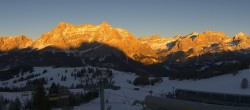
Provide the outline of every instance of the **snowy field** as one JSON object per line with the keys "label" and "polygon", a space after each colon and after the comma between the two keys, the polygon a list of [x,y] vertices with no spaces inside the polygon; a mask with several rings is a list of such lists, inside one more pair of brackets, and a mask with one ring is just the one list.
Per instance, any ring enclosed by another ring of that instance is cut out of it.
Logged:
{"label": "snowy field", "polygon": [[[205,91],[216,92],[225,93],[242,94],[246,94],[250,95],[250,88],[245,89],[241,89],[240,85],[243,78],[247,78],[250,79],[250,71],[249,69],[247,70],[243,70],[239,72],[240,73],[235,76],[231,74],[219,76],[212,78],[200,80],[192,81],[194,80],[185,80],[181,81],[175,80],[168,80],[168,78],[164,78],[162,83],[158,83],[154,85],[156,86],[151,86],[139,87],[131,85],[126,82],[126,79],[134,79],[134,75],[121,74],[117,74],[116,78],[115,76],[117,86],[118,85],[121,85],[121,90],[116,91],[110,90],[106,90],[105,99],[108,99],[110,103],[106,103],[106,106],[112,106],[112,109],[117,110],[139,110],[143,107],[139,106],[133,106],[132,104],[134,100],[144,100],[144,99],[146,95],[150,95],[149,91],[151,90],[153,91],[153,95],[161,96],[161,94],[166,94],[173,91],[173,87],[176,88]],[[79,107],[75,107],[75,110],[80,110],[84,109],[89,110],[94,110],[99,109],[99,98],[93,101],[97,103],[91,103],[83,105]],[[140,88],[140,91],[133,90],[132,88]],[[124,101],[126,102],[123,104],[117,102],[121,102]],[[112,93],[113,94],[108,94],[108,93]]]}
{"label": "snowy field", "polygon": [[[152,95],[160,96],[169,92],[173,92],[173,89],[180,88],[185,89],[205,91],[225,93],[242,94],[246,94],[250,95],[250,88],[245,89],[241,89],[240,85],[243,78],[250,79],[250,69],[246,69],[248,70],[243,70],[239,71],[239,73],[234,76],[231,74],[224,75],[202,80],[185,80],[181,81],[177,80],[169,80],[167,77],[163,79],[163,83],[157,83],[153,86],[135,86],[128,83],[128,79],[132,81],[136,78],[135,74],[131,73],[127,73],[113,70],[115,85],[122,87],[120,90],[105,89],[105,108],[111,107],[111,110],[138,110],[142,109],[142,105],[133,105],[134,101],[138,100],[139,101],[143,101],[146,95],[150,95],[149,91],[152,91]],[[61,68],[41,67],[37,67],[34,69],[34,73],[41,73],[45,68],[48,72],[37,77],[45,77],[49,78],[53,77],[54,81],[49,81],[47,87],[48,87],[54,82],[62,84],[60,85],[70,86],[73,84],[79,83],[79,80],[76,80],[72,77],[70,77],[71,72],[75,71],[75,69],[80,70],[81,67],[77,68]],[[74,110],[96,110],[100,109],[100,99],[98,98],[89,103],[74,107]],[[22,92],[15,93],[11,93],[1,92],[0,94],[6,98],[13,100],[17,97],[22,98],[20,99],[24,100],[31,97],[29,96],[22,97]],[[1,82],[0,85],[1,87],[6,86],[21,86],[25,84],[25,82],[22,82],[14,84],[12,83],[14,79],[10,79],[12,80],[6,81],[9,83],[4,85]],[[67,75],[67,81],[61,81],[61,76],[58,77],[58,73],[65,75]],[[81,89],[70,90],[76,92],[81,92]],[[134,88],[139,88],[139,90],[134,90]],[[67,73],[65,73],[65,69],[67,69]]]}

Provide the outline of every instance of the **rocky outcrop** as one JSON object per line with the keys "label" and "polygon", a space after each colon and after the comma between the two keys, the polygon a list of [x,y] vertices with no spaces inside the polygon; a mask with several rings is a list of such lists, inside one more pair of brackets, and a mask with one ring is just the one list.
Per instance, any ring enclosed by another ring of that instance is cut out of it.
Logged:
{"label": "rocky outcrop", "polygon": [[16,49],[21,49],[29,47],[32,43],[33,42],[31,38],[30,40],[30,38],[23,35],[19,36],[11,37],[0,37],[0,51],[8,51]]}
{"label": "rocky outcrop", "polygon": [[168,48],[167,44],[174,41],[178,39],[178,37],[170,38],[163,38],[157,35],[154,35],[150,37],[142,37],[138,38],[139,42],[143,44],[147,44],[153,49],[159,51],[163,50],[168,49]]}
{"label": "rocky outcrop", "polygon": [[219,45],[223,43],[223,41],[227,39],[227,36],[222,32],[205,32],[201,34],[193,33],[188,35],[180,39],[176,42],[174,47],[170,50],[171,52],[182,51],[186,52],[190,50],[191,49],[198,50],[196,51],[201,51],[206,48],[208,48],[214,45]]}
{"label": "rocky outcrop", "polygon": [[[123,29],[114,27],[105,22],[101,23],[102,24],[96,26],[91,24],[79,25],[75,25],[64,22],[61,22],[51,31],[40,36],[40,38],[34,41],[26,36],[8,37],[0,37],[0,51],[9,51],[15,49],[21,49],[29,47],[38,50],[68,51],[76,50],[80,53],[85,54],[88,49],[87,47],[90,46],[92,50],[101,47],[98,52],[91,52],[99,55],[112,54],[112,52],[121,53],[116,51],[120,51],[133,60],[146,64],[152,64],[161,62],[167,59],[169,55],[180,52],[184,52],[185,57],[183,59],[207,53],[215,53],[231,51],[235,51],[245,49],[249,49],[250,45],[250,37],[242,32],[232,37],[228,37],[225,33],[221,32],[214,32],[194,33],[184,36],[177,36],[173,38],[163,38],[157,35],[154,35],[150,37],[143,37],[136,39],[136,37],[127,31]],[[107,46],[111,47],[118,50],[112,51],[106,50],[104,49],[108,49]],[[89,44],[86,48],[85,44]]]}
{"label": "rocky outcrop", "polygon": [[247,35],[241,32],[239,33],[230,39],[230,44],[231,46],[234,50],[247,49],[250,47],[250,37]]}
{"label": "rocky outcrop", "polygon": [[150,64],[159,62],[157,58],[158,58],[155,51],[147,44],[141,44],[132,34],[125,30],[120,28],[115,28],[105,22],[104,22],[97,26],[91,25],[90,24],[84,25],[78,25],[74,26],[74,25],[63,22],[61,22],[55,29],[48,33],[44,34],[37,40],[32,44],[32,47],[38,49],[42,49],[49,46],[59,48],[64,50],[77,49],[81,49],[81,45],[85,43],[89,43],[96,42],[110,46],[118,49],[125,53],[127,56],[137,61],[141,62],[145,64]]}
{"label": "rocky outcrop", "polygon": [[151,37],[142,37],[138,39],[142,44],[147,44],[152,48],[157,51],[159,57],[168,59],[167,55],[168,56],[172,54],[177,55],[174,53],[182,52],[186,53],[182,55],[182,60],[184,60],[191,57],[198,56],[203,55],[201,54],[214,53],[227,52],[234,51],[245,50],[250,48],[250,37],[247,35],[241,32],[238,34],[232,37],[228,37],[224,32],[206,32],[202,33],[192,33],[185,36],[180,36],[180,35],[173,38],[163,38],[159,36],[155,35]]}

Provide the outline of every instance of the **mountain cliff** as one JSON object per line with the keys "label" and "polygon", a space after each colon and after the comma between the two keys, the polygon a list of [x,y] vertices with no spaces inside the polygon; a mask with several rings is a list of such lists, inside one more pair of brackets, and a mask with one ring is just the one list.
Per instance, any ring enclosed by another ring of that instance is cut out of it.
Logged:
{"label": "mountain cliff", "polygon": [[[137,72],[150,72],[155,74],[176,73],[180,72],[180,76],[183,75],[180,71],[192,73],[206,71],[209,69],[212,71],[219,70],[224,71],[227,69],[220,69],[229,66],[235,70],[247,67],[250,63],[250,38],[249,36],[241,32],[234,36],[230,37],[223,32],[214,32],[192,33],[185,36],[179,35],[172,38],[163,38],[157,35],[154,35],[150,37],[145,37],[137,38],[129,32],[123,29],[114,27],[105,22],[102,23],[96,26],[91,24],[77,25],[70,24],[65,22],[61,22],[53,29],[49,32],[42,34],[40,38],[34,41],[26,36],[6,37],[0,37],[0,61],[1,59],[0,68],[10,67],[16,65],[54,66],[58,67],[67,66],[79,66],[88,65],[109,68],[114,68],[129,71],[134,70]],[[222,66],[219,69],[218,66]]]}
{"label": "mountain cliff", "polygon": [[0,47],[0,51],[9,51],[15,49],[19,49],[26,48],[30,46],[31,46],[32,42],[33,42],[32,39],[29,38],[23,35],[19,36],[11,37],[1,37],[0,35],[0,45],[1,43]]}
{"label": "mountain cliff", "polygon": [[250,36],[247,35],[241,32],[236,35],[232,37],[228,37],[224,32],[206,32],[202,33],[192,33],[185,36],[179,36],[181,35],[171,38],[163,38],[159,36],[155,35],[154,35],[150,37],[142,37],[138,39],[142,44],[148,44],[152,49],[157,50],[158,55],[161,56],[167,56],[171,54],[180,52],[184,52],[189,56],[185,56],[188,58],[189,57],[198,56],[202,54],[211,53],[217,53],[225,51],[232,51],[247,50],[250,46]]}
{"label": "mountain cliff", "polygon": [[[53,30],[44,34],[38,39],[34,41],[26,36],[6,37],[0,37],[0,51],[10,51],[8,50],[27,48],[29,47],[38,50],[48,50],[51,48],[56,48],[61,51],[70,51],[72,50],[85,51],[89,49],[83,46],[86,43],[95,43],[95,42],[119,49],[121,51],[127,56],[133,60],[141,62],[145,64],[152,64],[161,62],[165,59],[168,59],[168,55],[179,52],[189,53],[184,57],[189,58],[187,57],[199,56],[200,54],[211,53],[216,53],[224,51],[234,51],[238,50],[247,49],[250,47],[250,37],[242,32],[232,37],[228,37],[225,33],[221,32],[214,32],[194,33],[184,36],[178,36],[171,38],[163,38],[157,35],[154,35],[150,37],[143,37],[136,39],[132,34],[125,30],[120,28],[115,28],[105,22],[101,23],[102,24],[96,26],[91,24],[79,25],[75,25],[64,22],[60,22]],[[94,48],[101,47],[104,45],[100,45],[98,46],[94,46]],[[104,54],[102,53],[94,52],[97,54]]]}
{"label": "mountain cliff", "polygon": [[179,38],[178,36],[173,38],[163,38],[157,35],[153,35],[150,37],[142,37],[138,38],[138,41],[143,44],[147,44],[153,49],[158,51],[166,49],[168,49],[168,48],[167,44],[176,40]]}
{"label": "mountain cliff", "polygon": [[186,36],[180,38],[173,42],[173,45],[170,46],[168,51],[168,55],[169,54],[180,51],[187,52],[193,51],[192,52],[193,54],[191,55],[197,55],[207,53],[207,52],[212,53],[218,53],[224,51],[234,51],[243,49],[247,49],[250,47],[249,41],[249,39],[250,37],[243,33],[242,32],[232,37],[228,37],[225,33],[221,32],[205,32],[203,33],[193,33]]}
{"label": "mountain cliff", "polygon": [[64,50],[79,49],[81,50],[81,45],[84,43],[89,43],[96,42],[110,46],[118,49],[125,53],[126,55],[134,60],[141,62],[145,64],[150,64],[159,62],[157,58],[159,57],[156,55],[154,50],[147,44],[141,44],[132,34],[125,30],[120,28],[115,28],[105,22],[101,23],[100,25],[96,26],[90,24],[82,25],[78,25],[74,26],[74,25],[63,22],[62,22],[51,31],[42,35],[41,37],[32,44],[32,47],[38,49],[42,49],[49,46],[59,48]]}

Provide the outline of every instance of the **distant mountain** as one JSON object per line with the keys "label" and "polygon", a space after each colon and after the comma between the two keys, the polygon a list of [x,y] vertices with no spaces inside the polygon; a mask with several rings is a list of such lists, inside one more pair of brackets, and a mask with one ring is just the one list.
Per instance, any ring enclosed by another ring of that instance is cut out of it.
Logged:
{"label": "distant mountain", "polygon": [[[148,44],[141,44],[132,34],[127,31],[123,29],[113,27],[105,22],[97,26],[89,24],[83,25],[74,25],[62,22],[51,31],[42,35],[39,39],[32,41],[31,39],[24,37],[28,40],[23,40],[16,36],[15,41],[5,42],[9,40],[4,40],[1,46],[0,57],[1,62],[0,65],[1,69],[22,65],[45,66],[65,67],[70,67],[90,65],[100,67],[113,68],[126,71],[136,71],[145,72],[145,66],[142,66],[160,62],[156,53]],[[10,38],[4,37],[4,39],[14,39]],[[7,49],[4,47],[8,47]]]}
{"label": "distant mountain", "polygon": [[212,53],[218,53],[224,51],[229,51],[227,52],[234,51],[247,50],[250,46],[250,36],[247,35],[241,32],[238,34],[232,37],[228,37],[225,33],[221,32],[206,32],[202,33],[192,33],[188,35],[184,36],[179,36],[181,35],[171,38],[163,38],[159,36],[155,35],[154,35],[150,37],[142,37],[138,39],[142,44],[147,44],[153,49],[159,51],[157,52],[159,56],[167,56],[174,53],[179,52],[184,52],[189,54],[190,56],[188,57],[203,55],[201,54]]}
{"label": "distant mountain", "polygon": [[0,47],[0,51],[9,51],[15,49],[20,49],[29,47],[33,43],[32,39],[28,38],[27,36],[21,35],[22,36],[8,37],[4,37],[0,36],[0,45],[1,43]]}
{"label": "distant mountain", "polygon": [[163,38],[157,35],[154,35],[150,37],[142,37],[138,38],[139,42],[143,44],[147,44],[153,49],[159,51],[161,50],[168,49],[168,48],[167,44],[176,40],[180,37],[179,36],[172,38]]}
{"label": "distant mountain", "polygon": [[39,49],[43,49],[46,47],[50,46],[58,48],[65,50],[72,50],[76,49],[84,51],[84,47],[80,47],[84,43],[89,43],[96,42],[110,46],[118,49],[125,53],[127,56],[134,60],[147,64],[158,63],[157,56],[154,50],[149,47],[149,45],[145,44],[141,44],[132,34],[127,31],[123,29],[117,28],[115,28],[105,22],[97,26],[91,25],[90,24],[84,25],[80,25],[74,26],[74,25],[63,22],[61,22],[55,29],[45,34],[44,34],[37,40],[32,44],[32,48]]}
{"label": "distant mountain", "polygon": [[167,72],[170,77],[179,78],[205,78],[223,74],[230,73],[237,73],[238,70],[242,69],[249,68],[250,63],[250,36],[247,35],[241,32],[234,36],[230,37],[225,34],[226,33],[220,32],[205,32],[203,33],[193,33],[183,36],[179,35],[173,38],[163,38],[159,36],[146,37],[142,37],[137,40],[144,44],[148,44],[152,48],[157,51],[157,54],[162,61],[160,65],[165,68]]}
{"label": "distant mountain", "polygon": [[175,44],[170,47],[169,48],[169,53],[180,51],[188,52],[188,51],[192,50],[196,52],[195,55],[199,54],[203,54],[205,52],[212,52],[229,51],[233,51],[242,49],[246,49],[250,47],[250,44],[246,43],[250,41],[250,37],[243,33],[240,33],[230,38],[222,32],[206,32],[199,34],[197,33],[193,34],[193,33],[186,36],[182,37],[173,43]]}
{"label": "distant mountain", "polygon": [[184,71],[194,72],[213,71],[225,71],[218,66],[227,67],[229,64],[234,66],[236,70],[247,67],[250,64],[248,59],[250,59],[250,36],[247,35],[241,32],[233,37],[228,37],[224,32],[215,32],[193,33],[185,36],[179,35],[172,38],[163,38],[157,35],[154,35],[150,37],[143,37],[136,39],[136,37],[124,29],[114,27],[104,22],[96,26],[90,24],[80,25],[75,25],[62,22],[52,30],[44,34],[38,39],[33,41],[33,40],[25,36],[9,37],[0,37],[0,61],[1,59],[0,68],[2,69],[14,66],[26,65],[41,66],[48,66],[65,67],[90,65],[93,66],[118,69],[126,71],[134,71],[144,73],[173,75],[173,73],[180,73]]}
{"label": "distant mountain", "polygon": [[[12,38],[5,37],[1,37],[0,40],[1,44],[0,49],[2,51],[8,51],[15,48],[20,49],[30,47],[34,49],[41,50],[47,50],[52,48],[50,47],[56,48],[61,51],[78,50],[85,51],[86,48],[80,46],[84,43],[91,43],[96,42],[110,46],[118,49],[125,53],[129,57],[134,60],[141,62],[145,64],[149,64],[158,63],[158,57],[155,53],[155,50],[151,49],[148,44],[141,44],[132,34],[125,30],[120,28],[115,28],[105,22],[97,26],[91,25],[92,24],[74,26],[74,25],[62,22],[51,31],[42,35],[38,40],[33,41],[29,38],[25,36],[20,36]],[[101,54],[103,53],[98,53]]]}

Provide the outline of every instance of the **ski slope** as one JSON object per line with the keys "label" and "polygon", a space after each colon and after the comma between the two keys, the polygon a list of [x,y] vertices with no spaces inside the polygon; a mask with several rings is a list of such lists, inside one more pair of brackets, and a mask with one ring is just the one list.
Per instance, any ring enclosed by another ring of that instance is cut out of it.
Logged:
{"label": "ski slope", "polygon": [[[113,70],[114,79],[115,85],[122,87],[120,90],[105,89],[104,94],[105,92],[105,106],[106,108],[110,107],[113,110],[139,110],[144,107],[140,104],[132,104],[136,101],[143,101],[146,95],[150,95],[149,91],[152,91],[152,95],[157,96],[162,96],[162,94],[167,94],[174,91],[174,89],[178,88],[194,90],[225,93],[241,94],[245,94],[250,95],[250,88],[244,89],[241,88],[240,85],[243,78],[250,80],[250,69],[245,69],[247,70],[242,70],[237,74],[234,77],[233,74],[229,74],[215,77],[207,79],[197,80],[181,80],[183,81],[175,80],[169,80],[167,77],[163,78],[163,83],[156,83],[153,87],[152,85],[146,86],[135,86],[127,82],[129,80],[133,81],[137,76],[133,73],[124,72]],[[48,84],[44,87],[49,87],[53,82],[58,83],[62,85],[70,87],[72,84],[76,84],[80,82],[80,78],[75,80],[71,75],[72,71],[79,70],[83,67],[73,68],[63,68],[41,67],[35,67],[33,73],[41,73],[45,68],[48,72],[37,77],[53,78],[53,80],[48,82]],[[86,104],[82,104],[79,106],[75,106],[73,110],[96,110],[100,109],[100,99],[98,98]],[[30,95],[24,98],[21,94],[22,92],[11,93],[1,92],[0,95],[6,98],[13,100],[17,97],[23,99],[23,100],[30,99]],[[19,82],[15,84],[12,83],[14,79],[9,79],[11,80],[5,81],[9,84],[4,84],[0,82],[0,87],[9,86],[9,87],[14,86],[19,87],[25,84],[25,82]],[[67,75],[67,81],[61,81],[61,75]],[[80,92],[85,91],[82,89],[72,89],[71,92]],[[139,90],[134,90],[134,88],[139,88]],[[60,110],[59,108],[55,110]],[[67,73],[64,71],[67,70]],[[58,77],[58,73],[60,74]],[[102,69],[104,68],[99,68]]]}

